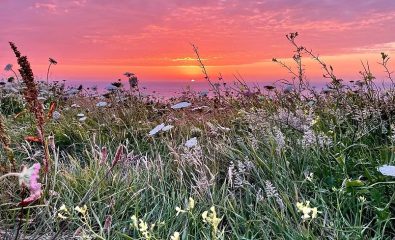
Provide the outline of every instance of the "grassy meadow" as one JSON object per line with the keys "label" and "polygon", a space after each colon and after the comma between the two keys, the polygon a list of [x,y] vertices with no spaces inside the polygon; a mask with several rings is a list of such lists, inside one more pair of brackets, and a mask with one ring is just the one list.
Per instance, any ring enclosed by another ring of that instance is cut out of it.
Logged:
{"label": "grassy meadow", "polygon": [[[224,84],[219,80],[211,80],[199,57],[198,62],[212,87],[209,94],[188,91],[179,97],[163,101],[140,93],[136,76],[130,72],[125,74],[125,81],[112,83],[104,93],[82,87],[65,87],[64,82],[35,81],[27,60],[14,46],[20,70],[13,79],[0,85],[0,142],[0,239],[288,239],[393,239],[395,235],[395,166],[394,154],[395,146],[395,85],[385,88],[378,87],[381,80],[392,81],[389,57],[383,53],[377,56],[389,78],[376,80],[368,65],[361,66],[361,80],[350,83],[337,77],[334,70],[314,53],[296,43],[297,33],[287,35],[288,39],[295,47],[294,66],[287,65],[279,59],[273,59],[273,64],[281,64],[290,74],[290,81],[259,89],[250,87],[241,79],[236,79],[234,84]],[[323,90],[310,87],[303,68],[303,58],[313,58],[321,65],[327,85]]]}

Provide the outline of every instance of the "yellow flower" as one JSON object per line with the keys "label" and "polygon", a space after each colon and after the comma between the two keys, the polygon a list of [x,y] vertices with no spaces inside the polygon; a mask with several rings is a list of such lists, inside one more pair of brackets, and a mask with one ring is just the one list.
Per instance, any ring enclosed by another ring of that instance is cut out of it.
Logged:
{"label": "yellow flower", "polygon": [[138,228],[138,221],[136,215],[133,215],[131,218],[132,221],[131,226],[135,227],[133,228]]}
{"label": "yellow flower", "polygon": [[139,223],[140,222],[138,226],[139,226],[139,231],[144,232],[146,232],[148,230],[148,226],[146,222],[145,222],[141,219],[139,219]]}
{"label": "yellow flower", "polygon": [[187,212],[186,211],[181,209],[180,207],[176,207],[175,210],[177,211],[176,216],[177,216],[181,213]]}
{"label": "yellow flower", "polygon": [[216,236],[219,224],[221,222],[222,218],[218,218],[217,215],[214,205],[210,208],[210,212],[206,211],[204,211],[202,215],[203,221],[205,223],[207,223],[211,225],[212,229],[212,234]]}
{"label": "yellow flower", "polygon": [[180,238],[180,233],[176,231],[176,233],[175,231],[171,237],[171,240],[179,240]]}
{"label": "yellow flower", "polygon": [[57,214],[58,218],[59,218],[64,220],[68,218],[68,217],[60,213]]}
{"label": "yellow flower", "polygon": [[207,223],[205,222],[207,222],[208,211],[204,211],[202,214],[203,222]]}
{"label": "yellow flower", "polygon": [[195,202],[193,198],[189,197],[188,208],[188,210],[190,210],[194,209],[195,205]]}
{"label": "yellow flower", "polygon": [[303,213],[302,217],[301,217],[303,220],[304,221],[311,218],[312,219],[317,218],[317,216],[319,212],[317,208],[316,207],[312,208],[310,206],[310,201],[306,201],[306,203],[297,202],[296,205],[298,211]]}
{"label": "yellow flower", "polygon": [[314,207],[312,210],[312,219],[316,218],[318,213],[318,211],[317,207]]}
{"label": "yellow flower", "polygon": [[61,211],[68,212],[68,210],[65,205],[66,204],[62,204],[58,211]]}
{"label": "yellow flower", "polygon": [[87,207],[85,204],[82,208],[78,206],[74,208],[76,209],[75,210],[83,215],[85,215],[87,211]]}
{"label": "yellow flower", "polygon": [[69,212],[66,206],[64,205],[66,204],[62,204],[60,208],[58,210],[58,215],[57,213],[58,218],[63,219],[63,220],[68,218]]}

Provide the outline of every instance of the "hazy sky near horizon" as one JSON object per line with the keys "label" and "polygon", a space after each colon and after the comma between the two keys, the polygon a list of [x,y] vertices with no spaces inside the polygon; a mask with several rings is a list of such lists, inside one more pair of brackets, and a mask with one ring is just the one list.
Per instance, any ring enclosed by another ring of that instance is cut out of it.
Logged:
{"label": "hazy sky near horizon", "polygon": [[[327,63],[333,65],[337,74],[346,79],[357,79],[361,60],[368,60],[379,76],[383,72],[377,65],[381,51],[395,55],[395,0],[320,0],[264,0],[260,1],[238,0],[113,0],[0,0],[0,21],[4,24],[0,31],[0,64],[4,66],[8,63],[17,64],[8,44],[9,40],[15,42],[23,54],[27,55],[32,64],[34,73],[41,78],[45,76],[49,56],[55,59],[60,63],[52,68],[51,80],[93,80],[112,81],[122,77],[123,72],[128,71],[136,73],[141,80],[186,81],[203,79],[190,43],[196,44],[211,76],[216,79],[220,71],[227,80],[232,80],[233,73],[239,73],[247,80],[275,80],[289,76],[285,70],[271,62],[272,58],[286,59],[292,56],[292,48],[285,38],[285,34],[296,31],[300,33],[298,42],[320,54]],[[314,80],[321,79],[322,72],[319,66],[309,60],[305,61],[307,77]],[[10,74],[0,70],[0,76],[6,77]],[[395,63],[390,64],[395,70]]]}

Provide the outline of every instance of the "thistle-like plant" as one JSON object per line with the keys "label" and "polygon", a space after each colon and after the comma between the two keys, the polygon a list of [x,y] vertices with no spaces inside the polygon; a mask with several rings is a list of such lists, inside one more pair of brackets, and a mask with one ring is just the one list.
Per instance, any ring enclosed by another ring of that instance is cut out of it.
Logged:
{"label": "thistle-like plant", "polygon": [[53,58],[49,58],[49,64],[47,72],[47,77],[46,82],[47,80],[47,87],[49,83],[49,75],[50,69],[52,65],[57,65],[58,62],[54,59]]}
{"label": "thistle-like plant", "polygon": [[13,69],[13,65],[11,64],[7,64],[4,69],[5,71],[9,71],[13,72],[17,80],[18,82],[19,80],[19,78],[17,74]]}

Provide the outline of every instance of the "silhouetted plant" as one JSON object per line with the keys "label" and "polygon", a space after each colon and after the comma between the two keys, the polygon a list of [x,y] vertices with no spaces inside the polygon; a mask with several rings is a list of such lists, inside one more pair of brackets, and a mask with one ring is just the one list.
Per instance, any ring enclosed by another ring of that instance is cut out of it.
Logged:
{"label": "silhouetted plant", "polygon": [[19,66],[20,66],[19,71],[21,75],[23,82],[25,86],[23,93],[26,101],[28,103],[29,111],[34,114],[39,137],[40,138],[44,148],[44,171],[48,173],[50,159],[47,141],[45,138],[44,126],[45,122],[45,117],[43,107],[38,98],[39,95],[37,85],[34,79],[34,75],[26,56],[22,56],[14,43],[10,42],[10,45],[17,59]]}

